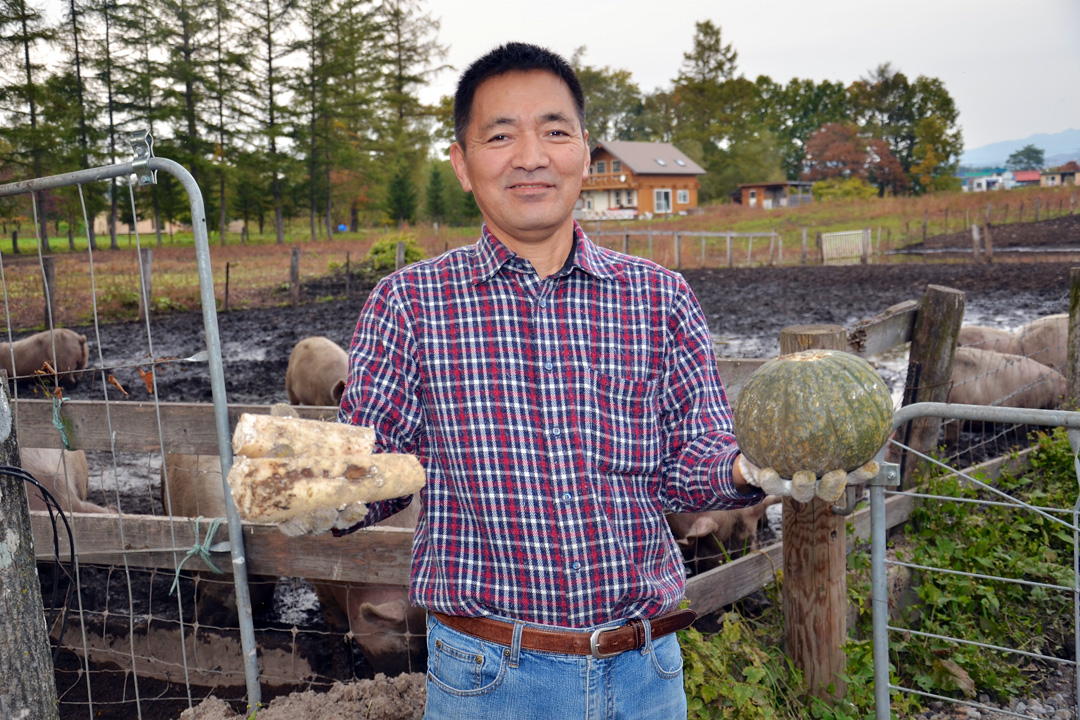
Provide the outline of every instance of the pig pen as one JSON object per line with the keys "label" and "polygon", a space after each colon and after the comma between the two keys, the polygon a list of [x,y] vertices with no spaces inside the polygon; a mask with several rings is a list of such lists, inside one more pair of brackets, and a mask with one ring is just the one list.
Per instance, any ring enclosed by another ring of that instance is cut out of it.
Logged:
{"label": "pig pen", "polygon": [[[702,305],[715,339],[718,356],[755,358],[777,355],[779,330],[790,325],[824,323],[848,326],[905,300],[918,299],[928,284],[942,285],[966,292],[966,322],[1013,328],[1037,316],[1068,311],[1070,262],[997,262],[991,265],[916,263],[862,266],[684,270],[684,274]],[[256,620],[261,646],[282,662],[308,662],[313,679],[302,684],[263,686],[263,702],[291,693],[282,708],[261,712],[259,717],[301,719],[326,716],[326,703],[334,700],[358,710],[342,717],[401,718],[421,716],[423,674],[384,678],[327,631],[307,583],[294,579],[279,585],[272,610]],[[353,300],[279,306],[218,315],[229,403],[267,404],[286,401],[284,380],[289,354],[296,342],[309,335],[325,335],[346,348],[368,287],[357,291]],[[208,688],[191,681],[190,695],[179,669],[170,680],[134,679],[140,670],[120,663],[91,664],[94,717],[132,717],[135,692],[139,694],[142,718],[174,718],[210,693],[230,704],[204,705],[196,717],[219,718],[243,711],[244,684]],[[175,599],[167,596],[173,573],[124,570],[83,566],[83,607],[102,602],[127,611],[126,582],[131,583],[136,604],[153,608],[153,623],[131,628],[125,618],[122,628],[90,627],[89,634],[130,633],[141,641],[173,637],[179,613]],[[122,493],[122,506],[129,512],[162,513],[156,485],[160,459],[134,454],[118,454],[114,473],[112,455],[102,452],[91,458],[91,501],[116,505],[116,493]],[[116,379],[135,400],[150,399],[137,368],[139,357],[124,357],[125,348],[139,347],[147,328],[142,322],[78,328],[91,342],[91,367],[96,363],[99,342],[108,366],[117,366]],[[150,323],[156,355],[187,358],[204,347],[202,317],[196,313],[154,316]],[[158,399],[169,402],[211,402],[206,364],[179,361],[157,371]],[[86,717],[86,678],[77,655],[65,649],[56,660],[62,717]],[[344,279],[332,277],[306,284],[301,297],[310,298],[343,295]],[[88,381],[66,394],[73,399],[98,399],[102,390]],[[902,359],[882,369],[893,385],[902,381]],[[186,611],[191,608],[192,581],[180,581]],[[225,650],[230,640],[208,632],[209,646]],[[51,572],[43,565],[43,587],[51,593]]]}

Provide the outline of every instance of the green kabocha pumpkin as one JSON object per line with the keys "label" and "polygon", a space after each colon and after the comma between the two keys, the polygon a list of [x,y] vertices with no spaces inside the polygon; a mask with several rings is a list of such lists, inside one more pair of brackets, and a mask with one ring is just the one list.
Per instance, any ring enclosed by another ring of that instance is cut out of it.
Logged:
{"label": "green kabocha pumpkin", "polygon": [[735,434],[742,452],[759,468],[772,467],[783,477],[790,478],[796,471],[809,470],[818,475],[837,469],[851,471],[870,461],[887,440],[892,428],[892,400],[889,390],[875,369],[864,360],[850,353],[828,350],[808,350],[779,357],[766,362],[747,379],[733,407]]}

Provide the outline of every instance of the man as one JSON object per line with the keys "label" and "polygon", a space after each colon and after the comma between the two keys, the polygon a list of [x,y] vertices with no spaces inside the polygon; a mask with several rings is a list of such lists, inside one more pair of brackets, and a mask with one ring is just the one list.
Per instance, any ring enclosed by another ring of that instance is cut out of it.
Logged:
{"label": "man", "polygon": [[[413,548],[411,601],[429,610],[426,718],[686,718],[681,657],[675,631],[690,625],[694,613],[679,610],[686,580],[680,553],[665,522],[664,513],[743,507],[762,500],[762,492],[746,483],[757,470],[740,460],[707,326],[697,301],[681,276],[648,262],[594,246],[571,216],[590,162],[582,89],[564,59],[533,45],[509,43],[478,59],[461,77],[455,97],[455,135],[450,158],[462,188],[473,193],[485,223],[478,243],[402,269],[379,283],[362,311],[350,352],[350,372],[338,419],[375,428],[379,451],[416,453],[428,472]],[[408,498],[372,504],[361,526],[377,522],[409,504]]]}

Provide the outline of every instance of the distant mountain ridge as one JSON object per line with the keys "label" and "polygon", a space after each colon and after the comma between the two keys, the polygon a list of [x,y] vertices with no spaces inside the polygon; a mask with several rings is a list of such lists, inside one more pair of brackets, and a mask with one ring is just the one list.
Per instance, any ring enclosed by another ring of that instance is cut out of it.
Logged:
{"label": "distant mountain ridge", "polygon": [[1080,129],[1070,129],[1054,134],[1041,133],[1032,135],[1027,138],[997,142],[965,151],[960,158],[960,165],[968,167],[996,167],[1003,166],[1010,155],[1029,144],[1041,149],[1045,152],[1045,161],[1048,167],[1064,164],[1070,160],[1080,160]]}

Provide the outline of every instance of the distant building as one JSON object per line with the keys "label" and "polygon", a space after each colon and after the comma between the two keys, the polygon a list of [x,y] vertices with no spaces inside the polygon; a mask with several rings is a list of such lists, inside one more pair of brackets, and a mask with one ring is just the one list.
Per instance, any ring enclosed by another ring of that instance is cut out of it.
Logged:
{"label": "distant building", "polygon": [[1075,161],[1071,161],[1060,167],[1047,170],[1040,173],[1040,185],[1047,187],[1055,187],[1065,185],[1077,185],[1076,175],[1080,170],[1080,165]]}
{"label": "distant building", "polygon": [[625,219],[684,213],[698,206],[699,175],[707,174],[705,170],[671,144],[627,141],[601,141],[592,151],[588,178],[584,182],[579,205],[579,215],[586,219]]}
{"label": "distant building", "polygon": [[1019,170],[1013,172],[1014,186],[1020,187],[1029,186],[1036,186],[1040,184],[1041,178],[1041,173],[1037,170]]}
{"label": "distant building", "polygon": [[1014,173],[1006,168],[992,168],[983,170],[965,173],[960,176],[962,190],[966,192],[982,192],[1006,189],[1011,189],[1015,184]]}
{"label": "distant building", "polygon": [[737,189],[731,192],[729,196],[734,203],[750,207],[759,207],[763,209],[771,209],[781,207],[793,207],[812,203],[812,181],[786,181],[782,182],[740,184]]}

